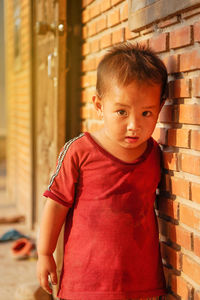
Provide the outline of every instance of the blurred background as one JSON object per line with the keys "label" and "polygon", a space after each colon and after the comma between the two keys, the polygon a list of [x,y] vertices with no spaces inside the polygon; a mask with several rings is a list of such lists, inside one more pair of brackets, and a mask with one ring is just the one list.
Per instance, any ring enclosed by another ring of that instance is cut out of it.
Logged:
{"label": "blurred background", "polygon": [[4,25],[4,5],[3,1],[0,1],[0,54],[0,58],[1,56],[0,63],[0,113],[1,111],[0,120],[0,202],[3,202],[5,198],[6,182],[5,183],[6,171],[6,119],[6,108],[5,87],[5,51],[4,44],[5,46]]}
{"label": "blurred background", "polygon": [[[54,170],[58,153],[66,141],[84,131],[95,131],[103,125],[92,108],[92,96],[95,92],[96,68],[101,58],[110,47],[125,41],[142,44],[151,47],[165,63],[169,76],[169,96],[161,112],[153,137],[161,144],[163,152],[163,178],[157,203],[156,210],[160,231],[160,242],[166,279],[169,292],[169,300],[183,299],[200,300],[200,77],[200,4],[199,0],[59,0],[0,0],[0,263],[0,300],[44,299],[49,297],[39,289],[35,274],[36,258],[37,254],[35,250],[40,220],[45,200],[42,196],[48,185],[50,177]],[[55,254],[60,272],[62,263],[62,236]],[[26,247],[26,252],[21,251]]]}

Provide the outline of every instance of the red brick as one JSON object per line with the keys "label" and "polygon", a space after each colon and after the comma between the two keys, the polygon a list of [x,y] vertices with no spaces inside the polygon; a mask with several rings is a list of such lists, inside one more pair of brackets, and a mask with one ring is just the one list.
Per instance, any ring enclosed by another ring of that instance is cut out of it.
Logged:
{"label": "red brick", "polygon": [[163,159],[164,167],[165,169],[177,171],[178,169],[178,158],[177,153],[168,152],[166,151],[161,152],[163,153]]}
{"label": "red brick", "polygon": [[181,268],[181,261],[180,252],[177,251],[167,245],[163,243],[161,243],[161,251],[162,257],[166,260],[167,264],[168,264],[174,268],[175,269],[180,270]]}
{"label": "red brick", "polygon": [[82,13],[82,20],[83,24],[88,22],[90,19],[90,11],[87,7]]}
{"label": "red brick", "polygon": [[109,14],[108,15],[108,27],[111,27],[116,25],[120,23],[120,13],[119,9],[116,9]]}
{"label": "red brick", "polygon": [[93,89],[89,88],[91,89],[86,89],[82,91],[81,96],[81,101],[84,103],[89,102],[87,103],[91,102],[92,104],[92,97],[95,93],[95,89]]}
{"label": "red brick", "polygon": [[[170,228],[169,226],[170,222],[168,222],[160,218],[158,218],[159,232],[160,234],[166,237],[170,236],[169,235],[169,228]],[[159,205],[159,201],[160,201],[159,199],[158,203]]]}
{"label": "red brick", "polygon": [[87,62],[88,61],[84,60],[82,62],[82,71],[85,72],[87,71]]}
{"label": "red brick", "polygon": [[163,128],[156,127],[152,135],[155,140],[160,144],[161,144],[165,145],[166,143],[166,130],[167,129]]}
{"label": "red brick", "polygon": [[87,122],[83,120],[82,119],[81,126],[81,132],[85,132],[89,130],[88,129]]}
{"label": "red brick", "polygon": [[163,198],[159,198],[159,212],[160,212],[165,215],[168,216],[169,216],[174,219],[177,219],[178,217],[178,203],[170,199]]}
{"label": "red brick", "polygon": [[167,55],[164,59],[163,57],[163,61],[166,67],[169,74],[173,73],[177,73],[179,71],[178,60],[178,55],[173,55],[169,56]]}
{"label": "red brick", "polygon": [[168,129],[168,145],[170,146],[183,147],[188,148],[189,146],[189,136],[190,130],[188,129]]}
{"label": "red brick", "polygon": [[100,47],[99,43],[100,45],[100,43],[98,39],[94,40],[91,42],[91,51],[92,53],[97,52],[99,51]]}
{"label": "red brick", "polygon": [[200,150],[200,131],[198,130],[192,130],[191,133],[191,148],[195,150]]}
{"label": "red brick", "polygon": [[94,18],[100,14],[101,9],[100,8],[100,4],[96,3],[94,3],[90,8],[90,18]]}
{"label": "red brick", "polygon": [[198,183],[192,182],[191,185],[191,200],[200,204],[200,184]]}
{"label": "red brick", "polygon": [[196,156],[189,154],[181,154],[181,168],[183,172],[185,172],[199,176],[200,174],[200,156]]}
{"label": "red brick", "polygon": [[103,49],[111,46],[111,33],[105,35],[101,38],[100,42],[100,46],[102,50]]}
{"label": "red brick", "polygon": [[84,119],[98,119],[97,113],[96,112],[93,106],[91,106],[85,105],[81,107],[81,118]]}
{"label": "red brick", "polygon": [[81,86],[84,87],[94,86],[96,83],[96,73],[95,75],[93,74],[89,74],[82,76],[81,81]]}
{"label": "red brick", "polygon": [[189,199],[189,181],[188,181],[184,179],[172,176],[171,179],[171,193],[178,196],[183,197],[181,198]]}
{"label": "red brick", "polygon": [[164,122],[169,123],[167,122],[172,122],[173,120],[173,106],[171,105],[164,105],[160,113],[159,118],[159,122],[163,123]]}
{"label": "red brick", "polygon": [[111,4],[114,5],[115,5],[125,0],[111,0]]}
{"label": "red brick", "polygon": [[107,16],[102,16],[101,18],[97,20],[97,33],[102,31],[102,30],[106,29],[107,24],[106,17]]}
{"label": "red brick", "polygon": [[175,16],[171,18],[160,22],[158,25],[159,28],[162,28],[170,26],[175,24],[179,22],[178,21],[177,16]]}
{"label": "red brick", "polygon": [[189,52],[181,54],[180,57],[180,72],[189,71],[195,70],[200,68],[200,51],[198,50],[194,50]]}
{"label": "red brick", "polygon": [[125,29],[125,40],[128,40],[136,38],[139,36],[139,33],[131,32],[127,26]]}
{"label": "red brick", "polygon": [[82,35],[83,39],[86,39],[88,35],[88,27],[87,26],[83,26],[82,31]]}
{"label": "red brick", "polygon": [[197,7],[186,11],[181,14],[181,18],[183,19],[187,19],[192,17],[193,16],[198,14],[199,16],[200,12],[200,7]]}
{"label": "red brick", "polygon": [[[154,27],[155,26],[152,25],[148,26],[140,31],[140,36],[143,36],[154,32]],[[154,37],[157,37],[159,34],[160,33],[154,33]]]}
{"label": "red brick", "polygon": [[179,276],[172,275],[171,286],[172,292],[176,294],[181,297],[182,300],[186,300],[191,299],[192,291],[192,286],[181,277]]}
{"label": "red brick", "polygon": [[196,262],[187,256],[185,255],[183,255],[183,272],[187,275],[198,284],[199,284],[200,280],[200,265]]}
{"label": "red brick", "polygon": [[104,12],[111,8],[111,1],[109,0],[101,0],[100,5],[101,12]]}
{"label": "red brick", "polygon": [[120,28],[122,29],[119,29],[113,32],[112,35],[112,44],[114,45],[118,43],[120,43],[124,41],[124,28]]}
{"label": "red brick", "polygon": [[82,55],[86,55],[90,53],[90,44],[88,43],[84,43],[82,46]]}
{"label": "red brick", "polygon": [[190,26],[186,26],[181,28],[180,28],[171,32],[170,35],[170,48],[174,49],[177,48],[189,45],[191,44],[191,28]]}
{"label": "red brick", "polygon": [[168,230],[168,235],[171,241],[185,248],[186,249],[191,251],[192,249],[192,233],[179,225],[175,225],[171,223],[169,223]]}
{"label": "red brick", "polygon": [[196,104],[191,104],[193,105],[187,104],[182,104],[180,105],[175,107],[173,107],[177,109],[177,114],[175,122],[176,121],[180,123],[193,124],[200,124],[200,105]]}
{"label": "red brick", "polygon": [[89,5],[93,2],[95,1],[93,0],[87,0],[87,5]]}
{"label": "red brick", "polygon": [[200,22],[196,22],[194,25],[194,42],[200,42]]}
{"label": "red brick", "polygon": [[86,7],[87,5],[87,0],[82,0],[82,8]]}
{"label": "red brick", "polygon": [[123,21],[127,20],[128,18],[128,4],[126,1],[123,5],[123,6],[120,11],[120,20]]}
{"label": "red brick", "polygon": [[96,34],[97,31],[96,26],[97,28],[97,23],[95,22],[91,23],[89,23],[88,26],[88,36],[90,37]]}
{"label": "red brick", "polygon": [[200,211],[196,210],[195,209],[185,205],[181,204],[180,205],[180,221],[185,224],[189,226],[198,230],[199,230],[200,222]]}
{"label": "red brick", "polygon": [[132,33],[128,27],[126,27],[125,30],[125,40],[128,40],[132,38]]}
{"label": "red brick", "polygon": [[200,77],[196,77],[192,79],[192,92],[193,96],[198,97],[200,97]]}
{"label": "red brick", "polygon": [[168,174],[163,174],[161,179],[160,190],[162,190],[169,191],[171,187],[170,182],[170,175]]}
{"label": "red brick", "polygon": [[103,56],[103,55],[96,57],[96,70],[98,66]]}
{"label": "red brick", "polygon": [[96,69],[96,62],[95,58],[89,58],[91,59],[83,60],[82,63],[82,71],[85,72],[91,71]]}
{"label": "red brick", "polygon": [[200,236],[194,235],[194,253],[198,256],[200,257]]}
{"label": "red brick", "polygon": [[167,33],[163,33],[153,37],[149,40],[149,45],[154,51],[158,52],[162,52],[167,51],[167,39],[168,35]]}
{"label": "red brick", "polygon": [[190,97],[190,80],[182,79],[178,79],[174,81],[171,81],[169,84],[169,88],[170,98],[181,98]]}

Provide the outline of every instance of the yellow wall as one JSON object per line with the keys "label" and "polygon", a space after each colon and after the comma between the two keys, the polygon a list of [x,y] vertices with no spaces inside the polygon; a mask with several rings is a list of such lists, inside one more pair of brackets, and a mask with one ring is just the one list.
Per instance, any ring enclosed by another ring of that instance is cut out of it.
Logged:
{"label": "yellow wall", "polygon": [[[32,164],[31,159],[32,155],[31,151],[32,147],[31,108],[31,91],[32,87],[31,82],[31,72],[32,64],[31,51],[32,47],[31,42],[31,2],[27,0],[21,1],[5,1],[5,30],[6,58],[6,90],[7,112],[7,177],[8,197],[7,202],[15,203],[20,212],[24,213],[27,217],[29,223],[31,219],[32,189]],[[18,6],[18,10],[14,9],[14,5]],[[16,30],[17,24],[20,24],[18,30]],[[17,51],[19,55],[16,55]]]}
{"label": "yellow wall", "polygon": [[5,63],[4,38],[4,17],[3,13],[4,7],[4,1],[0,0],[0,162],[5,160],[5,153],[6,133],[6,119],[5,94],[5,73],[4,75],[5,69]]}

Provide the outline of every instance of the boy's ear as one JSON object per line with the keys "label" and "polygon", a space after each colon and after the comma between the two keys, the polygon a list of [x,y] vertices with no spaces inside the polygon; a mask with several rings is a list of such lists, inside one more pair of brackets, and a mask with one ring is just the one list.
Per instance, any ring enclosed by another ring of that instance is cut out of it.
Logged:
{"label": "boy's ear", "polygon": [[97,95],[93,95],[92,99],[95,109],[97,112],[98,116],[102,118],[103,114],[103,105],[101,100]]}

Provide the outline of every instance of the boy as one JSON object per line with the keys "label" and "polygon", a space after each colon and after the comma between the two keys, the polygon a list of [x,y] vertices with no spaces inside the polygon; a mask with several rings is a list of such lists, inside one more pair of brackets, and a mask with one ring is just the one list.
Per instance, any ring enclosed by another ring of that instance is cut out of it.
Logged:
{"label": "boy", "polygon": [[58,296],[63,299],[82,300],[106,300],[157,297],[165,295],[166,291],[159,246],[157,223],[154,210],[155,193],[160,179],[160,153],[159,146],[151,137],[157,121],[160,110],[164,102],[167,82],[167,72],[163,63],[151,50],[141,46],[124,43],[111,49],[100,62],[97,72],[96,94],[93,98],[94,107],[99,115],[103,120],[103,128],[91,134],[87,132],[66,143],[59,156],[56,170],[44,195],[49,198],[46,203],[42,220],[38,250],[38,277],[42,286],[47,292],[52,293],[48,283],[48,274],[53,284],[57,282],[55,262],[53,256],[58,236],[63,223],[65,222],[64,250],[64,259],[59,292]]}

